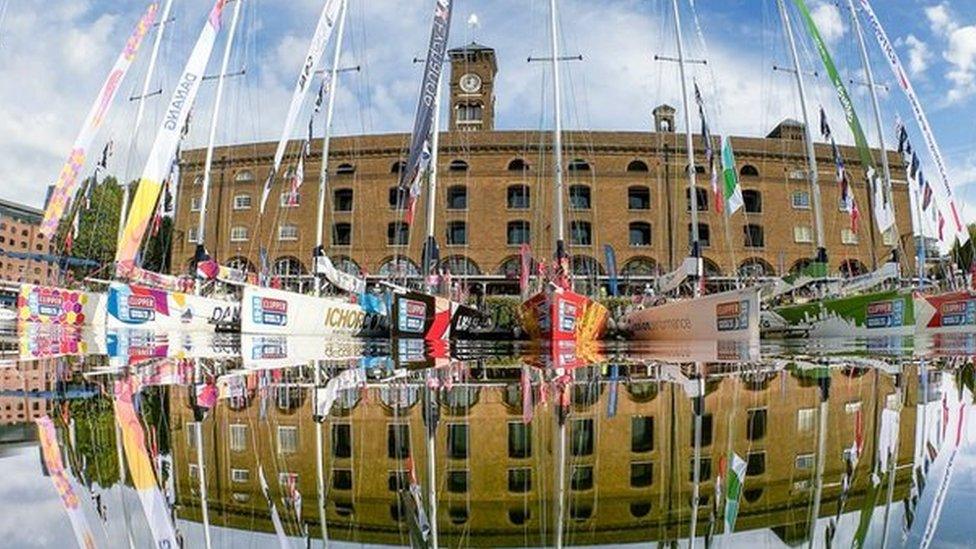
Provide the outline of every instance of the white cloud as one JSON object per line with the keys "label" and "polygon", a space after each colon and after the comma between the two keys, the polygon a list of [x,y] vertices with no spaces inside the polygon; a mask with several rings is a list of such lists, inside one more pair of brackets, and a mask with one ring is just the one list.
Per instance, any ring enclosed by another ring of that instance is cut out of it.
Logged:
{"label": "white cloud", "polygon": [[927,43],[919,39],[911,33],[904,39],[904,43],[908,48],[909,70],[913,76],[919,76],[927,70],[932,54]]}
{"label": "white cloud", "polygon": [[933,33],[938,35],[952,30],[956,26],[951,13],[948,2],[943,2],[937,5],[925,8],[924,12],[930,24]]}
{"label": "white cloud", "polygon": [[950,102],[955,102],[966,98],[976,92],[976,25],[956,28],[950,32],[947,48],[943,53],[944,59],[949,62],[951,66],[946,74],[947,79],[954,84],[947,97]]}
{"label": "white cloud", "polygon": [[824,40],[829,44],[835,44],[847,33],[847,26],[846,19],[842,16],[839,7],[832,3],[817,3],[811,11],[811,15],[815,22]]}

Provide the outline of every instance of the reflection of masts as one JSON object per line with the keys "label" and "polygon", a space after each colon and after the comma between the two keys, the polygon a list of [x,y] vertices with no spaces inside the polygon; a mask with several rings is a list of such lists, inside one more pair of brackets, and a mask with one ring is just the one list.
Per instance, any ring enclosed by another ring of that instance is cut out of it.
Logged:
{"label": "reflection of masts", "polygon": [[434,549],[438,549],[438,534],[437,517],[438,519],[436,484],[436,458],[435,435],[436,431],[432,416],[433,412],[437,414],[434,390],[428,385],[428,414],[430,425],[426,431],[427,472],[428,511],[430,527],[430,533],[429,546]]}
{"label": "reflection of masts", "polygon": [[[205,469],[203,455],[203,438],[202,429],[203,417],[199,417],[195,424],[194,433],[196,452],[196,456],[198,475],[198,482],[204,530],[205,546],[209,549],[211,548],[211,540]],[[202,370],[200,361],[198,358],[195,362],[195,373],[194,378],[198,383],[202,381]]]}
{"label": "reflection of masts", "polygon": [[953,472],[955,459],[957,454],[961,437],[965,406],[963,402],[960,402],[959,407],[956,439],[955,444],[949,457],[941,480],[937,490],[921,541],[919,545],[920,549],[927,549],[931,543],[936,531],[941,515]]}
{"label": "reflection of masts", "polygon": [[[819,515],[819,510],[822,497],[824,469],[825,469],[825,451],[827,432],[828,411],[829,411],[827,391],[822,388],[822,392],[819,409],[818,438],[818,444],[816,458],[816,471],[815,476],[814,499],[809,518],[808,527],[808,547],[812,548],[815,536],[815,530],[816,520]],[[821,380],[821,383],[829,383],[829,378],[825,380]]]}
{"label": "reflection of masts", "polygon": [[[557,485],[555,523],[556,533],[556,547],[559,548],[563,547],[564,524],[565,518],[566,451],[567,439],[567,421],[558,421],[557,432]],[[562,405],[557,402],[557,407]]]}
{"label": "reflection of masts", "polygon": [[121,428],[117,419],[115,422],[115,438],[119,477],[120,495],[120,499],[123,511],[123,515],[130,549],[134,549],[135,543],[132,534],[132,526],[127,506],[125,502],[125,483],[127,475],[122,444],[122,435]]}
{"label": "reflection of masts", "polygon": [[[887,472],[888,478],[887,495],[884,516],[881,547],[886,547],[890,511],[893,498],[893,493],[895,485],[896,468],[896,464],[900,442],[900,426],[892,428],[890,436],[894,437],[893,443],[890,445],[891,451],[888,456],[888,465]],[[899,406],[898,410],[900,411],[903,396],[900,385],[901,376],[896,376],[895,380],[899,385],[895,387],[899,398]]]}
{"label": "reflection of masts", "polygon": [[[325,421],[326,417],[317,417],[315,426],[316,432],[315,442],[316,446],[316,473],[318,504],[318,510],[323,548],[328,545],[326,514],[325,510],[326,502],[323,455],[323,435],[321,423]],[[322,361],[316,361],[314,367],[314,372],[315,392],[321,387],[321,369],[323,365]],[[326,415],[331,411],[325,410]]]}
{"label": "reflection of masts", "polygon": [[694,412],[694,446],[693,463],[692,510],[690,520],[689,547],[693,548],[695,544],[700,493],[700,475],[702,432],[702,415],[704,411],[705,381],[703,373],[699,370],[698,382],[698,395],[693,398]]}

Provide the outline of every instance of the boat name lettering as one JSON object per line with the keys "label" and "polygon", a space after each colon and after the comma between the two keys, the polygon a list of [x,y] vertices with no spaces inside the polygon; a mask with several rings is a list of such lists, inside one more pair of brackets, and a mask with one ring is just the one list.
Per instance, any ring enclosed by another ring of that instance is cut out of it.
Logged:
{"label": "boat name lettering", "polygon": [[197,75],[188,72],[183,74],[182,79],[174,93],[174,96],[167,111],[164,126],[168,131],[175,131],[179,130],[181,116],[187,99],[194,84],[197,79]]}

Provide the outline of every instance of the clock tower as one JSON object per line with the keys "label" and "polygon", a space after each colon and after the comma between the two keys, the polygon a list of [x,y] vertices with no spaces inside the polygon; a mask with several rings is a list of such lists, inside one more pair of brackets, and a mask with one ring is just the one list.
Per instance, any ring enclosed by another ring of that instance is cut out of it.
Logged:
{"label": "clock tower", "polygon": [[494,129],[494,110],[495,104],[494,83],[497,72],[495,51],[491,48],[473,42],[467,45],[448,51],[451,61],[450,88],[450,131],[477,131]]}

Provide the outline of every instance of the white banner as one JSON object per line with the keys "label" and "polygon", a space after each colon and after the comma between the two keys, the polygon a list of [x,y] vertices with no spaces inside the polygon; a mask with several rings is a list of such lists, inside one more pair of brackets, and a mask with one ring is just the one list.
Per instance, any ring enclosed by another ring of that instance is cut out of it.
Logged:
{"label": "white banner", "polygon": [[341,391],[356,388],[365,385],[366,381],[365,369],[357,368],[351,368],[342,371],[339,375],[329,380],[324,388],[316,388],[314,405],[317,417],[324,418],[328,416]]}
{"label": "white banner", "polygon": [[874,30],[878,43],[910,104],[914,115],[940,177],[945,195],[945,199],[949,207],[951,226],[954,233],[962,245],[969,241],[968,229],[962,221],[955,201],[946,166],[932,130],[923,109],[897,53],[892,45],[871,6],[869,0],[859,0],[869,22]]}
{"label": "white banner", "polygon": [[378,317],[368,316],[360,305],[351,302],[346,298],[308,296],[289,291],[245,285],[241,305],[241,332],[247,334],[352,336],[376,332],[381,329]]}
{"label": "white banner", "polygon": [[155,289],[136,285],[114,282],[110,284],[107,300],[107,320],[106,324],[108,328],[137,328],[155,330],[214,331],[218,325],[234,325],[240,314],[240,306],[239,302]]}
{"label": "white banner", "polygon": [[678,269],[670,273],[663,275],[658,278],[658,288],[661,293],[667,293],[676,288],[685,280],[690,276],[701,276],[701,263],[700,258],[687,257]]}
{"label": "white banner", "polygon": [[265,184],[262,194],[259,211],[264,212],[270,190],[279,169],[296,120],[308,91],[312,78],[322,56],[337,21],[341,0],[327,0],[322,11],[294,90],[282,133],[276,151],[271,173]]}
{"label": "white banner", "polygon": [[332,284],[345,291],[357,296],[365,292],[366,288],[366,281],[351,274],[340,271],[334,265],[328,256],[320,256],[316,258],[316,273],[324,275]]}

